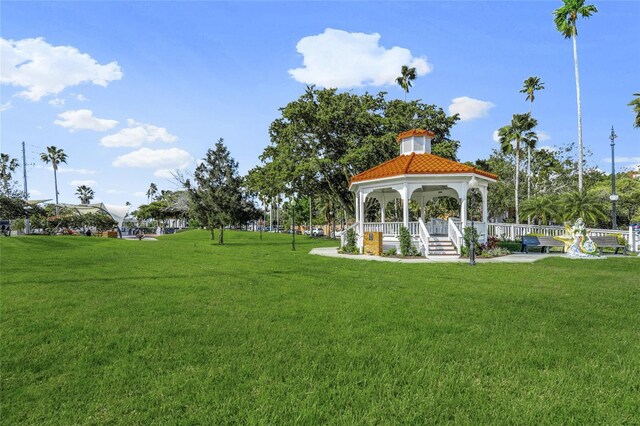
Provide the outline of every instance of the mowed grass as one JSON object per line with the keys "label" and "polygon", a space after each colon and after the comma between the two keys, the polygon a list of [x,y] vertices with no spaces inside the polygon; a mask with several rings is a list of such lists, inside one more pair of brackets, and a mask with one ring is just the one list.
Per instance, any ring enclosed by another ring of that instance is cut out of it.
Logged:
{"label": "mowed grass", "polygon": [[427,423],[498,424],[636,424],[640,422],[640,259],[619,257],[590,261],[556,258],[525,264],[401,264],[326,258],[307,254],[312,247],[337,244],[298,237],[297,251],[291,252],[290,236],[266,234],[261,242],[256,233],[226,232],[227,246],[213,245],[205,231],[192,231],[149,242],[79,237],[0,238],[1,270],[1,420],[2,424],[423,424]]}

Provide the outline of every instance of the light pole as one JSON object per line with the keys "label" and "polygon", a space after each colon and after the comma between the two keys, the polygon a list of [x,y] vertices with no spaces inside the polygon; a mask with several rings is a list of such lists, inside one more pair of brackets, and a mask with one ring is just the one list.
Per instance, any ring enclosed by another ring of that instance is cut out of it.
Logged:
{"label": "light pole", "polygon": [[475,258],[475,238],[474,215],[474,190],[479,187],[478,182],[475,176],[472,177],[468,185],[471,196],[471,228],[470,232],[469,255],[469,266],[475,266],[476,263]]}
{"label": "light pole", "polygon": [[612,126],[610,137],[611,143],[610,142],[611,147],[612,173],[611,172],[612,185],[612,189],[610,199],[612,203],[612,229],[617,229],[617,225],[616,220],[617,216],[616,209],[616,203],[618,199],[618,195],[616,194],[615,181],[615,153],[614,155],[615,140],[617,137]]}
{"label": "light pole", "polygon": [[295,242],[295,201],[294,196],[290,199],[290,203],[292,214],[292,251],[296,251]]}

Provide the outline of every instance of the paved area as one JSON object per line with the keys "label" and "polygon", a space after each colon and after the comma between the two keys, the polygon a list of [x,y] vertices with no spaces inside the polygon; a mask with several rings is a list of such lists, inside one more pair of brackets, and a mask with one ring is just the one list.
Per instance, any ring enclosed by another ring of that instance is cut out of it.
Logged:
{"label": "paved area", "polygon": [[[455,263],[469,263],[469,258],[450,257],[434,258],[406,259],[383,257],[379,256],[340,254],[337,248],[332,247],[330,248],[315,248],[310,251],[310,254],[331,257],[352,259],[355,260],[378,261],[401,263],[440,263],[444,262]],[[538,253],[532,253],[528,254],[522,253],[516,253],[506,256],[491,258],[476,258],[476,263],[531,263],[544,258],[553,257],[564,257],[559,253],[550,254]],[[592,259],[604,259],[607,257],[603,256]]]}
{"label": "paved area", "polygon": [[[135,236],[132,236],[126,235],[121,238],[125,240],[129,240],[134,241],[139,239]],[[140,241],[157,241],[157,239],[153,236],[146,236]]]}

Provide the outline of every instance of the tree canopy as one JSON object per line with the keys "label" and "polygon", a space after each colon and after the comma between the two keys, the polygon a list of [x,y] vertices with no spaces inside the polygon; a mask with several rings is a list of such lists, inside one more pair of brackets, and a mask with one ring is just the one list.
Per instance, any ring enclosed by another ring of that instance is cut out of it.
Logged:
{"label": "tree canopy", "polygon": [[270,144],[260,157],[264,164],[251,171],[249,179],[250,186],[256,189],[266,189],[266,194],[271,196],[288,191],[306,195],[317,193],[325,194],[349,214],[354,214],[353,196],[347,188],[352,176],[397,156],[399,152],[395,137],[402,132],[416,127],[432,130],[436,135],[432,143],[432,153],[456,160],[459,142],[450,139],[450,129],[459,119],[458,115],[448,116],[441,108],[416,101],[386,100],[385,93],[359,95],[347,92],[339,94],[336,89],[317,89],[313,86],[308,86],[304,94],[297,100],[280,109],[281,116],[270,125]]}

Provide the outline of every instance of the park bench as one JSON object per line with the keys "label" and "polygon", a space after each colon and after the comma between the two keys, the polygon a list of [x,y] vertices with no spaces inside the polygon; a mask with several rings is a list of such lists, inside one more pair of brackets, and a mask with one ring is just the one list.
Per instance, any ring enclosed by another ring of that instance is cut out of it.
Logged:
{"label": "park bench", "polygon": [[591,240],[595,243],[601,256],[604,248],[615,248],[615,254],[617,254],[619,249],[623,249],[623,254],[626,255],[627,253],[627,248],[625,244],[620,244],[617,236],[613,235],[607,236],[590,236]]}
{"label": "park bench", "polygon": [[529,247],[540,247],[543,254],[544,252],[549,253],[550,247],[562,247],[562,251],[564,252],[564,243],[560,241],[556,240],[552,237],[544,236],[523,236],[521,243],[521,252],[529,253],[528,252]]}

